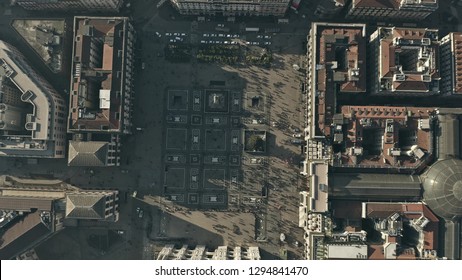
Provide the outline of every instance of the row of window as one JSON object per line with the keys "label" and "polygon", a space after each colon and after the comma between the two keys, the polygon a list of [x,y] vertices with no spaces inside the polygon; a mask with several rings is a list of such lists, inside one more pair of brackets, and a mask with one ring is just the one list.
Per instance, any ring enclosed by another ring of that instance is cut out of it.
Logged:
{"label": "row of window", "polygon": [[417,18],[424,18],[429,15],[427,14],[429,13],[408,12],[410,11],[402,12],[404,11],[398,11],[386,9],[382,9],[378,8],[379,9],[350,10],[349,15],[352,16],[363,16],[392,17],[396,17]]}

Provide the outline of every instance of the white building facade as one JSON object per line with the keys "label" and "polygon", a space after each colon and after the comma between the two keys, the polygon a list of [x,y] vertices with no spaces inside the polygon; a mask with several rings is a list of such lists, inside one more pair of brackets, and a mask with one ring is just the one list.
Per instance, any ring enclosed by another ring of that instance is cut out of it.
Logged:
{"label": "white building facade", "polygon": [[170,0],[171,4],[178,10],[180,14],[187,15],[212,15],[235,16],[276,16],[280,17],[284,16],[288,8],[290,0],[228,0]]}

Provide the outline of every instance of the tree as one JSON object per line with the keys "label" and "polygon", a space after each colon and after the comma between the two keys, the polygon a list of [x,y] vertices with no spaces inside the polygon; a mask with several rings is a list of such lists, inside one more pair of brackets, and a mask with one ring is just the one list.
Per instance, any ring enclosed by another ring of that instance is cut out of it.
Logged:
{"label": "tree", "polygon": [[264,151],[264,141],[260,136],[256,135],[252,135],[249,137],[248,144],[248,150],[255,151]]}

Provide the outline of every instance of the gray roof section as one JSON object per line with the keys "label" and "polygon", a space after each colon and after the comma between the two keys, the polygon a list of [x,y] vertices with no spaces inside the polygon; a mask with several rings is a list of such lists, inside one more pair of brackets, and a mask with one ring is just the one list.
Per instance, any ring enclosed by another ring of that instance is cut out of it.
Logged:
{"label": "gray roof section", "polygon": [[460,140],[460,131],[461,123],[457,115],[449,114],[445,114],[443,115],[438,115],[439,127],[439,131],[437,139],[438,146],[438,158],[442,160],[456,157],[460,157],[460,151],[462,142]]}
{"label": "gray roof section", "polygon": [[106,196],[103,194],[97,194],[81,193],[79,194],[71,194],[67,195],[66,202],[66,218],[85,219],[105,219],[105,200]]}
{"label": "gray roof section", "polygon": [[359,173],[337,173],[329,176],[329,195],[331,199],[373,200],[396,201],[408,200],[409,201],[416,201],[420,200],[421,192],[421,182],[419,176],[395,174],[381,174]]}
{"label": "gray roof section", "polygon": [[87,141],[89,142],[73,141],[69,141],[69,149],[68,166],[106,166],[108,151],[108,142]]}
{"label": "gray roof section", "polygon": [[38,124],[38,128],[32,132],[32,139],[43,140],[49,140],[49,135],[53,135],[55,102],[59,95],[54,90],[44,79],[40,79],[38,75],[27,63],[22,55],[15,54],[17,50],[0,40],[0,59],[4,61],[1,63],[4,69],[9,69],[0,74],[9,78],[22,92],[21,100],[32,104],[34,109],[33,118]]}
{"label": "gray roof section", "polygon": [[4,260],[12,258],[26,249],[34,245],[41,241],[52,233],[51,229],[43,223],[39,211],[27,215],[22,219],[18,221],[4,232],[0,237],[0,259]]}
{"label": "gray roof section", "polygon": [[55,198],[43,197],[20,197],[4,196],[0,196],[0,209],[6,210],[23,211],[30,212],[33,208],[41,211],[51,211],[52,209],[53,202]]}
{"label": "gray roof section", "polygon": [[457,260],[461,257],[460,253],[462,249],[460,241],[462,233],[460,226],[460,221],[446,221],[445,224],[444,247],[444,256],[452,260]]}
{"label": "gray roof section", "polygon": [[449,220],[462,218],[462,160],[456,159],[448,159],[439,161],[432,165],[422,177],[424,190],[424,200],[431,209],[439,216]]}

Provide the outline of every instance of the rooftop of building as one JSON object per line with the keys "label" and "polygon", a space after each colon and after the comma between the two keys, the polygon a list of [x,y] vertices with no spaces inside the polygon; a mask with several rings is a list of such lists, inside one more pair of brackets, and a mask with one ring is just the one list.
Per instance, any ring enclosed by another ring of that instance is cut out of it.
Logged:
{"label": "rooftop of building", "polygon": [[394,203],[372,202],[367,202],[363,204],[363,212],[364,218],[383,219],[387,218],[393,214],[398,213],[402,214],[406,217],[412,219],[421,215],[423,215],[428,218],[432,222],[439,222],[439,220],[435,214],[423,203]]}
{"label": "rooftop of building", "polygon": [[422,244],[423,245],[422,250],[437,250],[438,246],[438,232],[439,218],[423,203],[388,203],[368,202],[363,204],[363,218],[367,218],[377,220],[397,219],[400,217],[417,231],[422,231],[423,235]]}
{"label": "rooftop of building", "polygon": [[453,33],[453,45],[455,64],[454,70],[455,74],[455,78],[454,93],[458,94],[462,94],[462,33],[458,32],[459,33]]}
{"label": "rooftop of building", "polygon": [[107,204],[108,195],[115,200],[117,194],[113,192],[79,192],[77,193],[70,193],[66,195],[66,211],[65,209],[66,218],[77,219],[85,219],[102,220],[109,216],[114,210],[110,210],[108,213]]}
{"label": "rooftop of building", "polygon": [[42,239],[52,233],[51,228],[46,223],[46,219],[43,212],[37,211],[26,215],[15,222],[8,228],[6,230],[0,238],[0,259],[4,260],[9,259],[20,253],[41,239]]}
{"label": "rooftop of building", "polygon": [[74,41],[72,71],[72,79],[70,96],[69,131],[98,131],[117,132],[121,130],[123,112],[122,111],[124,99],[123,95],[125,90],[123,86],[124,72],[125,67],[124,63],[125,49],[127,42],[127,26],[128,18],[120,17],[75,17],[74,22]]}
{"label": "rooftop of building", "polygon": [[[116,10],[120,8],[124,0],[101,1],[101,0],[96,1],[70,0],[14,0],[13,2],[18,4],[21,6],[28,8],[36,7],[39,8],[41,7],[52,10],[57,8],[60,9],[65,9],[63,8],[82,10],[88,7],[95,8],[99,10]],[[51,4],[58,4],[56,5],[49,5]]]}
{"label": "rooftop of building", "polygon": [[[118,191],[114,190],[97,190],[85,191],[57,180],[60,184],[51,181],[49,185],[41,185],[40,180],[32,179],[18,179],[14,178],[12,182],[0,184],[0,209],[31,212],[35,210],[48,211],[56,210],[59,203],[60,211],[65,212],[67,218],[84,219],[103,219],[117,212],[117,207],[115,202],[118,200]],[[42,180],[48,182],[49,180]]]}
{"label": "rooftop of building", "polygon": [[406,0],[397,0],[400,2],[401,6],[407,6],[411,7],[415,6],[416,8],[425,7],[438,8],[438,4],[439,0],[410,0],[412,1]]}
{"label": "rooftop of building", "polygon": [[[0,175],[0,196],[25,197],[41,197],[58,199],[65,198],[65,193],[77,193],[81,191],[81,189],[66,182],[61,179],[43,178],[27,178],[17,177],[10,175]],[[92,190],[92,192],[101,193],[113,193],[113,190]]]}
{"label": "rooftop of building", "polygon": [[332,216],[336,219],[361,220],[362,209],[362,205],[360,201],[338,200],[330,200]]}
{"label": "rooftop of building", "polygon": [[331,199],[346,200],[357,200],[362,201],[366,200],[385,201],[401,201],[405,200],[410,201],[419,201],[421,198],[421,182],[419,176],[414,175],[394,174],[362,173],[333,173],[329,175],[329,196]]}
{"label": "rooftop of building", "polygon": [[320,130],[326,135],[330,134],[330,126],[334,114],[335,106],[335,95],[338,93],[362,93],[366,91],[366,40],[365,25],[361,24],[341,24],[313,23],[312,30],[316,33],[313,49],[315,57],[312,68],[313,68],[315,80],[312,86],[314,91],[318,94],[317,121]]}
{"label": "rooftop of building", "polygon": [[456,111],[462,111],[462,109],[457,109],[453,110],[443,109],[439,108],[437,116],[437,129],[441,132],[437,136],[437,144],[436,146],[438,158],[440,160],[447,159],[460,158],[461,153],[462,149],[462,142],[460,138],[460,131],[462,131],[462,122],[460,119],[462,115],[461,113]]}
{"label": "rooftop of building", "polygon": [[69,147],[68,166],[106,166],[106,164],[108,153],[108,142],[88,141],[83,142],[79,141],[69,141]]}
{"label": "rooftop of building", "polygon": [[378,80],[381,92],[430,93],[439,93],[439,81],[440,77],[439,73],[438,64],[439,54],[438,31],[429,29],[421,28],[379,27],[377,31],[373,36],[379,36],[377,55],[379,59],[378,68]]}
{"label": "rooftop of building", "polygon": [[35,209],[42,211],[51,211],[54,199],[53,198],[37,197],[24,197],[6,196],[0,195],[0,209],[5,210],[10,210],[30,212]]}
{"label": "rooftop of building", "polygon": [[462,94],[462,32],[452,32],[442,39],[443,43],[450,43],[451,55],[453,60],[453,64],[451,69],[454,73],[453,86],[453,94]]}
{"label": "rooftop of building", "polygon": [[398,9],[399,7],[399,3],[395,0],[353,0],[351,4],[355,7],[368,7],[387,8]]}
{"label": "rooftop of building", "polygon": [[398,9],[404,6],[411,7],[415,7],[417,8],[423,6],[438,8],[438,0],[419,0],[415,1],[397,0],[353,0],[352,3],[354,7],[370,7],[383,8]]}
{"label": "rooftop of building", "polygon": [[364,244],[345,244],[341,243],[337,244],[326,244],[327,250],[327,255],[328,259],[367,259],[368,253],[368,245]]}
{"label": "rooftop of building", "polygon": [[310,174],[311,185],[310,188],[310,198],[308,202],[309,210],[313,212],[322,213],[328,211],[328,192],[327,188],[328,184],[328,165],[324,163],[312,163],[309,170],[312,170],[312,174]]}
{"label": "rooftop of building", "polygon": [[259,247],[247,247],[235,246],[237,247],[220,246],[213,250],[208,249],[205,245],[199,245],[193,246],[183,245],[179,247],[172,244],[166,244],[162,249],[157,256],[157,260],[187,260],[185,259],[195,260],[261,260],[260,254]]}
{"label": "rooftop of building", "polygon": [[[24,129],[20,134],[10,133],[10,137],[2,137],[2,149],[6,149],[29,150],[29,152],[35,150],[50,150],[53,144],[44,141],[52,139],[55,105],[55,101],[58,95],[50,85],[34,71],[21,54],[13,47],[0,40],[0,80],[6,81],[10,85],[15,87],[19,92],[21,101],[30,104],[32,109],[23,112],[24,124]],[[9,106],[7,103],[1,106]]]}
{"label": "rooftop of building", "polygon": [[[387,258],[385,255],[386,248],[386,244],[373,244],[368,246],[368,259],[371,260],[383,260]],[[415,250],[412,248],[407,248],[404,250],[400,251],[398,255],[394,258],[397,260],[416,260],[417,258]]]}
{"label": "rooftop of building", "polygon": [[342,8],[345,6],[346,2],[346,0],[329,0],[327,1],[321,1],[318,3],[318,7],[321,6],[325,9],[337,9]]}
{"label": "rooftop of building", "polygon": [[334,116],[334,142],[342,144],[344,148],[336,157],[333,165],[346,167],[375,168],[387,168],[410,169],[423,168],[425,164],[433,153],[432,142],[433,125],[432,120],[433,108],[407,107],[367,106],[342,106],[340,115]]}

